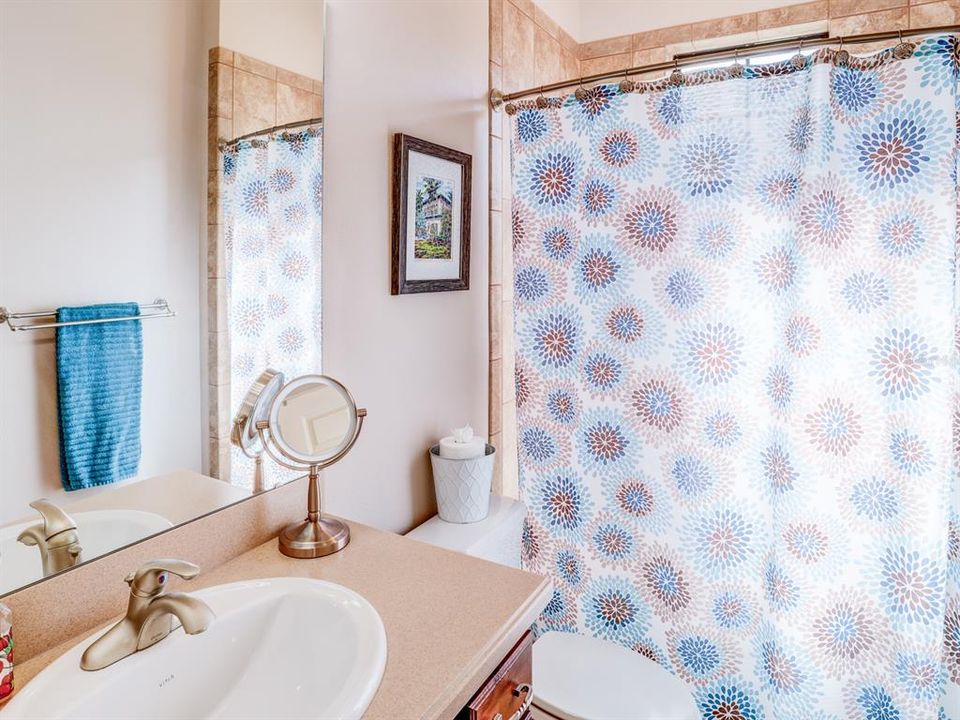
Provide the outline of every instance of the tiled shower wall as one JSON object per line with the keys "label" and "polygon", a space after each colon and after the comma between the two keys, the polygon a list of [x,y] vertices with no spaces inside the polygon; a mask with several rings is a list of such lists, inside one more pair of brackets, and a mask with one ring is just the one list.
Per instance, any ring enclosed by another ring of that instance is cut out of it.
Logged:
{"label": "tiled shower wall", "polygon": [[209,50],[208,95],[208,229],[207,236],[209,424],[209,475],[228,479],[230,471],[230,430],[234,408],[230,408],[230,353],[227,310],[228,304],[224,263],[224,242],[220,196],[218,142],[284,124],[320,118],[323,113],[322,81],[301,75],[228,49],[217,47]]}
{"label": "tiled shower wall", "polygon": [[[509,169],[509,139],[504,137],[509,124],[502,111],[490,112],[490,195],[489,380],[489,422],[490,442],[499,450],[495,472],[494,493],[517,497],[516,442],[516,411],[514,401],[514,363],[512,330],[513,274],[512,268]],[[490,18],[490,52],[489,79],[491,87],[507,91],[546,84],[578,76],[580,71],[579,46],[572,37],[530,0],[489,0]]]}
{"label": "tiled shower wall", "polygon": [[[864,33],[960,23],[960,0],[819,0],[751,13],[674,26],[578,44],[531,0],[490,0],[490,86],[507,93],[557,81],[666,61],[679,54],[732,45],[825,32],[837,37]],[[501,112],[492,112],[490,145],[490,400],[489,417],[491,441],[500,452],[494,491],[513,497],[518,494],[516,416],[514,389],[513,307],[508,118]],[[886,42],[854,51],[866,52],[891,45]]]}

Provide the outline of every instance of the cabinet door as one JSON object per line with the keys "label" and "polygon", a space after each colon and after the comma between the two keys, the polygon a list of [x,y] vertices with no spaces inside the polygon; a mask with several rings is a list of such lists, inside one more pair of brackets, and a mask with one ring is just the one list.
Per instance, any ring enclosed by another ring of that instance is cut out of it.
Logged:
{"label": "cabinet door", "polygon": [[522,720],[529,717],[529,707],[532,700],[532,634],[528,631],[516,644],[471,701],[462,715],[472,720]]}

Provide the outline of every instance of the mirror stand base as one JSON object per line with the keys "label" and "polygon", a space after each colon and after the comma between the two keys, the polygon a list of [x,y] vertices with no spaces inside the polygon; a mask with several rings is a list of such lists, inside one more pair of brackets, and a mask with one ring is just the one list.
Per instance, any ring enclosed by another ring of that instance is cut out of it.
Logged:
{"label": "mirror stand base", "polygon": [[350,535],[348,524],[331,517],[322,517],[312,521],[306,521],[288,526],[283,530],[278,539],[280,552],[289,557],[304,559],[323,557],[340,551],[349,543]]}

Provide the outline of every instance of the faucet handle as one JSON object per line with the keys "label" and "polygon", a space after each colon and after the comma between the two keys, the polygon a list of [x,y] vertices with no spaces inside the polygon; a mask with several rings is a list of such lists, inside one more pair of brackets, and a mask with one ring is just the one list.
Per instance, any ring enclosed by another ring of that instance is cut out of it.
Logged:
{"label": "faucet handle", "polygon": [[132,594],[142,597],[151,597],[164,591],[169,572],[187,580],[193,579],[199,574],[200,568],[192,563],[177,559],[159,559],[150,561],[144,564],[137,570],[129,574],[124,580],[130,585]]}
{"label": "faucet handle", "polygon": [[69,530],[77,530],[77,523],[62,509],[45,498],[40,498],[30,503],[29,506],[37,510],[43,521],[43,531],[45,539],[49,540],[54,536]]}

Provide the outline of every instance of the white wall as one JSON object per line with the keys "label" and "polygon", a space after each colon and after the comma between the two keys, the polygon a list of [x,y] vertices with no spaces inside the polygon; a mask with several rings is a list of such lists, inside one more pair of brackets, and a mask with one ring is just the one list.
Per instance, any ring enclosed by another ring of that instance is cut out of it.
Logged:
{"label": "white wall", "polygon": [[577,41],[581,41],[582,29],[582,20],[581,16],[583,0],[535,0],[536,4],[553,20],[557,23]]}
{"label": "white wall", "polygon": [[[15,311],[50,309],[63,305],[132,300],[146,303],[161,295],[179,312],[177,318],[144,322],[144,370],[142,407],[143,477],[177,468],[200,469],[202,439],[200,337],[201,228],[204,224],[201,183],[205,170],[206,60],[200,4],[189,0],[143,0],[123,4],[106,0],[3,0],[0,9],[0,303]],[[60,491],[53,331],[14,333],[0,326],[0,521],[30,513],[26,503],[42,495],[56,498]]]}
{"label": "white wall", "polygon": [[323,79],[324,0],[220,0],[219,45],[294,72],[316,79]]}
{"label": "white wall", "polygon": [[[487,307],[488,123],[487,118],[488,6],[486,0],[406,0],[328,0],[325,79],[324,326],[324,371],[344,382],[369,413],[361,437],[348,457],[326,473],[324,500],[328,511],[394,531],[405,531],[435,511],[427,447],[452,427],[469,421],[480,434],[487,429]],[[390,223],[391,153],[393,133],[402,131],[473,155],[471,290],[419,295],[390,296]]]}

